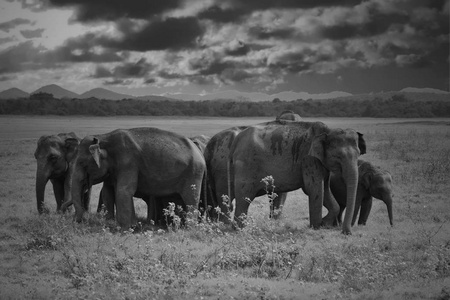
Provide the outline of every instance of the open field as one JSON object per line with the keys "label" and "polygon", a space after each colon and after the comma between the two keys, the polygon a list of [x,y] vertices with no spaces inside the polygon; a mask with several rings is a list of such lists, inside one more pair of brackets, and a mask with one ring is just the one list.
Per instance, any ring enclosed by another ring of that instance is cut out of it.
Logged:
{"label": "open field", "polygon": [[[450,119],[320,119],[331,127],[352,128],[364,134],[368,152],[363,158],[391,172],[394,179],[394,227],[389,226],[385,204],[375,198],[367,226],[354,226],[352,236],[343,236],[338,228],[314,230],[309,228],[307,197],[300,190],[289,193],[282,219],[269,220],[267,197],[260,197],[250,205],[250,225],[237,233],[224,224],[189,224],[187,229],[131,232],[121,233],[95,213],[100,186],[94,186],[89,217],[85,223],[73,223],[71,214],[61,215],[55,213],[56,207],[50,182],[47,186],[45,204],[52,213],[41,216],[37,215],[34,183],[36,166],[33,154],[40,135],[73,131],[79,136],[108,132],[117,128],[152,126],[170,130],[189,136],[201,134],[211,135],[231,126],[254,124],[269,120],[265,118],[208,118],[180,117],[174,118],[120,117],[116,118],[0,116],[0,299],[450,299]],[[135,202],[139,216],[145,217],[146,205],[138,198]]]}

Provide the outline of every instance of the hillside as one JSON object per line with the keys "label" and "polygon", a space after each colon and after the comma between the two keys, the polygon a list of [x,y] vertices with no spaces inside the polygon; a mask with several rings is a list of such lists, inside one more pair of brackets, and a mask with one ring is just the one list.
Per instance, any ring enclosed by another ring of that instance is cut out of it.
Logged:
{"label": "hillside", "polygon": [[31,94],[41,93],[45,93],[52,94],[55,98],[62,99],[66,98],[70,99],[74,98],[78,98],[79,96],[78,94],[63,88],[55,84],[51,84],[51,85],[44,86],[38,89],[32,93]]}
{"label": "hillside", "polygon": [[88,91],[80,95],[78,98],[82,99],[91,98],[93,97],[99,99],[111,100],[115,100],[130,99],[135,97],[129,95],[117,93],[103,88],[95,88],[93,89]]}
{"label": "hillside", "polygon": [[12,99],[27,98],[31,95],[30,94],[21,90],[17,88],[11,88],[0,92],[0,99]]}

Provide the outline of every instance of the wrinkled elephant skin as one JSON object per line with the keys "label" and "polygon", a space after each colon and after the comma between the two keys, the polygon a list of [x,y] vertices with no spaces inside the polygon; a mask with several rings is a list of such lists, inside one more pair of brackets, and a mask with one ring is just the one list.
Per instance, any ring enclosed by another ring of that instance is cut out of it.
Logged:
{"label": "wrinkled elephant skin", "polygon": [[[69,165],[69,182],[65,195],[63,206],[73,200],[76,212],[76,220],[80,222],[84,212],[80,202],[80,192],[84,187],[103,182],[108,185],[108,189],[113,196],[116,208],[116,221],[124,228],[128,228],[136,224],[133,196],[139,198],[158,197],[176,194],[180,195],[186,207],[198,207],[203,178],[206,171],[206,165],[202,154],[191,140],[175,133],[155,128],[134,128],[127,130],[119,129],[106,134],[85,137],[80,143],[73,159]],[[69,146],[69,151],[74,149]]]}
{"label": "wrinkled elephant skin", "polygon": [[[170,202],[174,203],[177,208],[182,207],[183,210],[186,210],[183,200],[179,194],[173,194],[173,195],[154,197],[143,197],[142,199],[147,205],[147,222],[164,227],[164,226],[168,225],[166,221],[163,210],[168,208]],[[106,188],[107,183],[104,183],[104,186],[101,191],[97,209],[98,214],[102,211],[103,205],[105,209],[107,219],[113,219],[115,216],[115,200],[114,193],[108,191],[104,192]],[[197,147],[203,153],[210,138],[205,135],[200,135],[189,138]],[[202,191],[198,209],[201,211],[206,211],[208,203],[205,201],[206,197],[206,192],[202,187]]]}
{"label": "wrinkled elephant skin", "polygon": [[[355,203],[358,174],[357,161],[359,155],[365,153],[365,142],[362,135],[351,129],[331,129],[321,122],[272,122],[263,124],[251,126],[244,130],[236,137],[230,150],[230,171],[229,180],[231,195],[236,199],[235,220],[242,226],[240,215],[247,215],[249,203],[258,195],[264,192],[264,183],[260,180],[269,175],[274,177],[275,193],[279,194],[302,188],[309,198],[309,205],[310,225],[316,229],[323,224],[332,225],[339,212],[339,206],[331,195],[329,184],[330,170],[341,174],[345,181],[348,192],[346,201],[348,209],[342,227],[343,234],[351,234],[351,220]],[[322,220],[322,208],[323,204],[328,210],[328,214]]]}

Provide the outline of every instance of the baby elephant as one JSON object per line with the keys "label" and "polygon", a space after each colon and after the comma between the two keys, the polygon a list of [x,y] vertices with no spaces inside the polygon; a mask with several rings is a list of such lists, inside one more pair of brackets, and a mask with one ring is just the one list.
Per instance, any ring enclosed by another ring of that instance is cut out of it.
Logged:
{"label": "baby elephant", "polygon": [[[392,192],[393,186],[392,177],[390,173],[366,161],[358,160],[359,175],[358,186],[352,225],[354,224],[360,208],[360,215],[358,221],[358,225],[366,225],[367,220],[372,206],[372,197],[382,200],[386,204],[388,212],[389,220],[392,227],[393,223],[392,200],[393,193]],[[340,206],[340,211],[337,222],[341,223],[343,211],[346,206],[346,187],[342,177],[332,174],[331,173],[330,185],[331,191]]]}

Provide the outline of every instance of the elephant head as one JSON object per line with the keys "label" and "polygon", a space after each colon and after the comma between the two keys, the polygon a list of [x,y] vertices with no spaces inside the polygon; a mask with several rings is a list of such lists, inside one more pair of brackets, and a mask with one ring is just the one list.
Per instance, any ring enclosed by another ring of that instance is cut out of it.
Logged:
{"label": "elephant head", "polygon": [[107,151],[101,147],[101,141],[95,137],[89,136],[83,139],[78,145],[77,141],[73,139],[69,139],[66,141],[68,152],[68,156],[70,160],[65,189],[64,202],[61,209],[64,211],[70,204],[74,204],[76,211],[76,221],[81,221],[82,215],[85,209],[82,204],[82,196],[84,191],[90,189],[94,185],[104,180],[107,176],[109,167]]}
{"label": "elephant head", "polygon": [[[362,199],[362,203],[357,203],[357,205],[361,204],[360,217],[358,223],[361,224],[365,224],[371,209],[371,197],[373,197],[381,200],[386,204],[390,225],[393,226],[393,214],[392,209],[393,199],[392,201],[393,193],[393,180],[391,174],[387,171],[375,166],[368,162],[361,160],[358,161],[359,169],[359,183],[362,189],[365,198]],[[370,197],[370,199],[364,200]]]}
{"label": "elephant head", "polygon": [[44,201],[45,187],[48,181],[52,179],[57,205],[57,210],[59,210],[61,206],[63,197],[63,186],[70,159],[67,155],[66,140],[71,139],[78,142],[78,137],[73,133],[61,133],[57,135],[47,135],[40,137],[37,143],[37,147],[34,154],[37,162],[36,181],[36,189],[37,209],[40,214],[44,211],[43,205]]}

